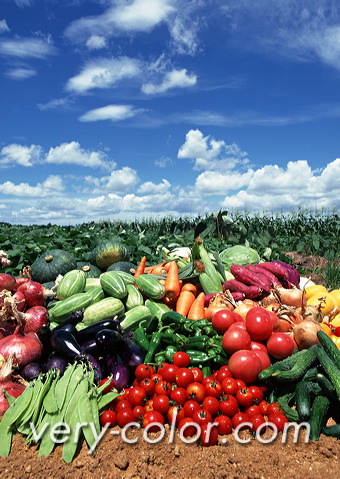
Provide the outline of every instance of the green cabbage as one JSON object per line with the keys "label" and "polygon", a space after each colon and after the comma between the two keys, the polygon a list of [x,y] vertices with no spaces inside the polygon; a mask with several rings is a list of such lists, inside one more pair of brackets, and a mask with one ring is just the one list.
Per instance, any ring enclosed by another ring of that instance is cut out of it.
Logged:
{"label": "green cabbage", "polygon": [[221,261],[228,270],[233,263],[239,265],[244,266],[248,264],[258,264],[261,259],[257,251],[249,247],[242,245],[235,245],[224,250],[219,254]]}

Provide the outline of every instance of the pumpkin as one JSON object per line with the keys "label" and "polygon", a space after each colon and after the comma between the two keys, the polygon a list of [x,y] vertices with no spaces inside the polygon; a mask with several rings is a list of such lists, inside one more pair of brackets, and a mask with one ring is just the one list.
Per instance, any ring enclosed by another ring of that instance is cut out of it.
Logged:
{"label": "pumpkin", "polygon": [[63,275],[67,272],[73,269],[76,269],[77,265],[76,260],[71,253],[61,249],[54,249],[46,252],[36,259],[31,266],[32,279],[40,283],[45,283],[50,281],[54,281],[59,274]]}
{"label": "pumpkin", "polygon": [[121,261],[130,261],[130,255],[126,247],[121,243],[114,241],[109,240],[101,243],[92,250],[90,257],[90,262],[95,265],[103,271],[106,271],[109,266],[116,262]]}
{"label": "pumpkin", "polygon": [[134,274],[134,272],[137,268],[137,265],[127,261],[119,261],[112,264],[112,265],[108,267],[107,271],[122,271],[127,273]]}
{"label": "pumpkin", "polygon": [[102,272],[98,267],[94,265],[89,262],[77,262],[77,269],[82,270],[85,274],[87,279],[88,278],[99,278],[99,277],[102,273]]}

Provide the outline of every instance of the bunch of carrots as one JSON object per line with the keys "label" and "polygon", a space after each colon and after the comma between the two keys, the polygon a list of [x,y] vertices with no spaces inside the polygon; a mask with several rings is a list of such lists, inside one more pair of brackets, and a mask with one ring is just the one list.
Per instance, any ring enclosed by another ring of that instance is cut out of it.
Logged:
{"label": "bunch of carrots", "polygon": [[183,283],[183,281],[179,279],[179,269],[176,261],[170,261],[155,265],[146,266],[146,257],[143,256],[134,274],[135,279],[142,274],[166,275],[165,279],[158,279],[165,286],[165,294],[163,301],[165,304],[175,311],[189,319],[196,320],[203,318],[205,313],[204,304],[205,294],[200,287],[190,282]]}

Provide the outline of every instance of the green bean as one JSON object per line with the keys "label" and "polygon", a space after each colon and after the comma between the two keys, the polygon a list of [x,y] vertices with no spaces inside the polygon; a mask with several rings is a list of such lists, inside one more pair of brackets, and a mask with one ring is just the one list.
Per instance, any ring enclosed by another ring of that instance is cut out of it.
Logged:
{"label": "green bean", "polygon": [[[77,365],[73,372],[69,382],[68,382],[66,390],[64,393],[64,396],[63,405],[60,409],[60,413],[62,417],[63,418],[67,407],[69,402],[71,399],[78,384],[84,376],[84,371],[83,367],[81,364]],[[58,396],[57,399],[58,401]]]}
{"label": "green bean", "polygon": [[86,377],[82,377],[84,378],[78,383],[68,404],[65,410],[64,417],[64,421],[68,424],[71,418],[73,411],[73,410],[77,408],[77,404],[82,395],[87,394],[88,390],[88,381]]}
{"label": "green bean", "polygon": [[98,434],[99,436],[101,427],[100,425],[99,416],[98,399],[97,395],[93,389],[89,394],[90,406],[91,404],[93,422],[97,436]]}
{"label": "green bean", "polygon": [[52,439],[50,433],[47,433],[48,429],[51,431],[54,425],[60,422],[60,415],[57,413],[48,413],[45,415],[45,419],[42,425],[42,428],[46,423],[50,426],[45,432],[42,437],[40,444],[39,450],[38,457],[42,457],[42,456],[46,457],[51,454],[55,446],[55,442]]}
{"label": "green bean", "polygon": [[11,427],[6,427],[5,429],[1,431],[0,452],[0,456],[4,457],[8,456],[11,450],[13,431],[9,428]]}
{"label": "green bean", "polygon": [[80,430],[79,440],[76,440],[75,433],[77,428],[80,421],[78,411],[78,407],[75,407],[72,413],[70,418],[69,425],[71,433],[69,438],[64,442],[62,450],[62,456],[63,460],[67,463],[71,463],[76,453],[78,447],[81,442],[82,435]]}
{"label": "green bean", "polygon": [[82,429],[87,443],[90,448],[94,445],[96,440],[91,427],[91,423],[94,423],[92,412],[92,409],[88,395],[83,395],[80,399],[78,403],[78,412],[79,418],[81,423],[86,423]]}
{"label": "green bean", "polygon": [[58,410],[58,405],[56,397],[56,390],[57,380],[54,380],[51,384],[50,388],[45,396],[43,401],[43,405],[47,412],[50,413],[57,412]]}
{"label": "green bean", "polygon": [[17,421],[25,414],[27,408],[30,404],[33,393],[33,386],[28,386],[23,392],[16,400],[11,407],[8,408],[3,417],[0,423],[0,432],[2,432],[8,427],[12,428]]}
{"label": "green bean", "polygon": [[63,375],[57,383],[55,390],[56,399],[58,404],[58,409],[61,410],[64,404],[64,403],[66,396],[66,392],[68,388],[68,384],[69,384],[74,371],[76,367],[76,363],[73,363],[67,367]]}
{"label": "green bean", "polygon": [[117,397],[121,394],[117,392],[119,391],[111,391],[107,393],[98,398],[98,406],[99,412],[100,412]]}

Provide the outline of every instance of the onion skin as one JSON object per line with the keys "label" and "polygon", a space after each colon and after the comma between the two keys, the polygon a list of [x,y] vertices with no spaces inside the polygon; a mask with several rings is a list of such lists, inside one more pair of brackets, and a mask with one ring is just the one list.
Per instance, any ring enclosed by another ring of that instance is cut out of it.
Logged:
{"label": "onion skin", "polygon": [[35,333],[21,334],[18,327],[14,333],[1,339],[0,340],[0,354],[7,358],[13,355],[13,364],[22,368],[28,364],[39,360],[42,353],[42,344]]}
{"label": "onion skin", "polygon": [[305,349],[309,349],[312,345],[321,344],[317,336],[317,332],[322,330],[321,325],[317,322],[313,320],[306,319],[297,324],[293,328],[293,336],[299,350]]}

